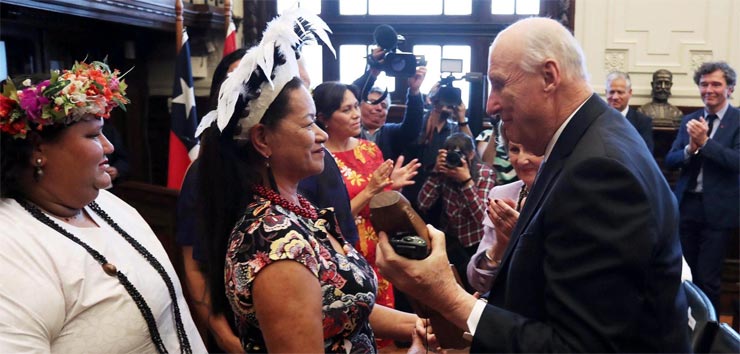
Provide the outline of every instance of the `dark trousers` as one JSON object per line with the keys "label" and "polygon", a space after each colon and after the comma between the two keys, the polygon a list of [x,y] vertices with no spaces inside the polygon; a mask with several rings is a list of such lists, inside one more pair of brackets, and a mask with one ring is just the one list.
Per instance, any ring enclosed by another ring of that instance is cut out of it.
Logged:
{"label": "dark trousers", "polygon": [[449,261],[454,267],[459,277],[463,287],[467,291],[472,294],[475,291],[469,283],[467,277],[467,265],[471,258],[477,250],[478,244],[473,245],[468,247],[464,247],[457,237],[448,233],[445,238],[446,242],[446,249]]}
{"label": "dark trousers", "polygon": [[683,253],[687,263],[691,269],[693,281],[709,298],[718,314],[720,313],[720,292],[721,274],[726,252],[725,247],[732,230],[724,228],[715,228],[707,221],[702,202],[702,195],[694,193],[685,193],[681,205],[681,219],[679,228]]}

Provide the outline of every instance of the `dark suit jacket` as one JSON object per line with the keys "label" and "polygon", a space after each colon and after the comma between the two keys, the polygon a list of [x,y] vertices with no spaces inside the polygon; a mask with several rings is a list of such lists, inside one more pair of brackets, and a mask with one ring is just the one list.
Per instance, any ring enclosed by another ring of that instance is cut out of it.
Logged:
{"label": "dark suit jacket", "polygon": [[575,115],[565,128],[534,184],[503,258],[499,274],[493,283],[488,303],[477,326],[471,352],[689,352],[686,299],[680,287],[681,251],[677,230],[678,216],[676,201],[653,158],[634,129],[628,129],[627,120],[594,94]]}
{"label": "dark suit jacket", "polygon": [[629,107],[626,117],[629,122],[633,125],[643,139],[647,145],[651,153],[654,148],[653,135],[652,118],[644,114],[639,112],[635,109]]}
{"label": "dark suit jacket", "polygon": [[350,200],[347,188],[335,160],[328,150],[325,150],[324,163],[324,170],[319,174],[305,178],[299,182],[298,191],[312,203],[319,208],[325,208],[332,207],[334,209],[339,226],[344,238],[350,243],[354,244],[358,241],[359,237],[354,217],[351,212]]}
{"label": "dark suit jacket", "polygon": [[[404,151],[408,145],[412,144],[419,135],[422,128],[423,113],[423,105],[421,95],[413,95],[407,94],[406,106],[403,121],[399,123],[386,123],[380,127],[377,133],[375,141],[382,153],[384,159],[391,159],[395,161]],[[361,134],[361,138],[366,139],[366,137]],[[411,159],[405,159],[406,163]]]}
{"label": "dark suit jacket", "polygon": [[[665,160],[666,166],[670,168],[681,168],[681,174],[675,188],[675,192],[679,205],[687,189],[693,169],[699,169],[703,164],[703,200],[705,216],[707,221],[717,227],[732,228],[738,228],[740,211],[740,110],[730,105],[714,135],[700,151],[699,155],[693,155],[688,160],[684,160],[684,149],[690,140],[686,127],[687,122],[692,119],[697,119],[705,114],[703,109],[692,113],[683,117],[677,136]],[[704,159],[702,164],[690,163],[700,155]]]}

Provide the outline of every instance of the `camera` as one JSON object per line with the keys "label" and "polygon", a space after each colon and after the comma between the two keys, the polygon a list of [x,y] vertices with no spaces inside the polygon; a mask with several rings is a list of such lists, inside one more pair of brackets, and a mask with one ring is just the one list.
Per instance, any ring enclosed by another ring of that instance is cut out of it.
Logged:
{"label": "camera", "polygon": [[461,89],[453,86],[452,82],[458,79],[451,75],[441,79],[439,82],[439,88],[435,95],[432,97],[432,101],[439,104],[443,106],[455,107],[459,106],[462,102],[461,93]]}
{"label": "camera", "polygon": [[370,54],[367,58],[370,65],[383,71],[390,77],[411,77],[415,75],[417,66],[426,66],[426,61],[424,56],[407,53],[398,50],[398,44],[404,40],[403,36],[397,34],[395,30],[389,25],[379,25],[375,30],[373,34],[374,40],[377,45],[386,52],[381,62],[380,60],[376,61]]}
{"label": "camera", "polygon": [[370,212],[370,219],[376,230],[386,232],[389,238],[389,242],[396,253],[407,258],[416,259],[425,259],[430,251],[430,241],[426,224],[403,195],[397,191],[385,191],[378,194],[371,199],[369,204]]}
{"label": "camera", "polygon": [[463,154],[461,150],[457,149],[455,150],[448,150],[446,157],[445,163],[446,167],[451,168],[455,168],[463,166],[463,161],[462,163],[463,155]]}
{"label": "camera", "polygon": [[416,235],[410,234],[397,234],[390,236],[389,241],[395,252],[400,255],[407,258],[418,260],[426,258],[427,254],[427,242],[422,238]]}

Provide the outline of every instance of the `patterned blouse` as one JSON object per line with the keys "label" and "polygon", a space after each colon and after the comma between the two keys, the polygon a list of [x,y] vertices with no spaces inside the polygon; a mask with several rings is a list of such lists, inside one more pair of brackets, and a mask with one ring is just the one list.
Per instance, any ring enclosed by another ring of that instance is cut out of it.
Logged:
{"label": "patterned blouse", "polygon": [[[372,269],[364,259],[342,236],[331,208],[319,210],[319,218],[315,221],[296,214],[257,195],[254,201],[247,207],[243,217],[237,223],[231,235],[226,257],[225,278],[227,297],[235,314],[239,335],[243,346],[247,352],[267,352],[253,303],[252,288],[255,278],[262,269],[278,260],[294,260],[309,269],[320,283],[323,296],[323,317],[324,347],[326,353],[376,353],[376,347],[373,333],[369,323],[369,317],[376,298],[377,280]],[[334,235],[338,242],[343,245],[346,255],[338,252],[331,246],[328,234]],[[285,294],[284,301],[290,301],[291,297],[301,294]]]}
{"label": "patterned blouse", "polygon": [[439,174],[433,174],[425,181],[418,196],[419,210],[428,211],[441,197],[444,207],[444,211],[447,218],[446,233],[458,238],[464,247],[470,247],[478,244],[483,237],[483,221],[486,217],[486,203],[489,192],[495,185],[495,172],[489,167],[480,163],[476,166],[479,170],[479,176],[475,183],[469,186],[463,186],[447,177]]}

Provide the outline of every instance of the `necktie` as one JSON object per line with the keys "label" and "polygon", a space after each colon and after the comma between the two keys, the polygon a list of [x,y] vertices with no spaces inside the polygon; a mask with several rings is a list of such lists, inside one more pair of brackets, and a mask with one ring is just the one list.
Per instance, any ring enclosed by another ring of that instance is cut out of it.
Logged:
{"label": "necktie", "polygon": [[713,128],[713,125],[715,121],[718,117],[716,114],[711,114],[706,117],[708,124],[707,136],[710,136]]}
{"label": "necktie", "polygon": [[[697,183],[697,178],[700,172],[702,166],[703,160],[703,156],[699,155],[694,157],[691,161],[689,166],[690,170],[690,177],[688,185],[688,190],[695,190]],[[707,136],[710,136],[712,131],[714,122],[719,117],[715,114],[711,114],[706,117],[708,124]]]}

